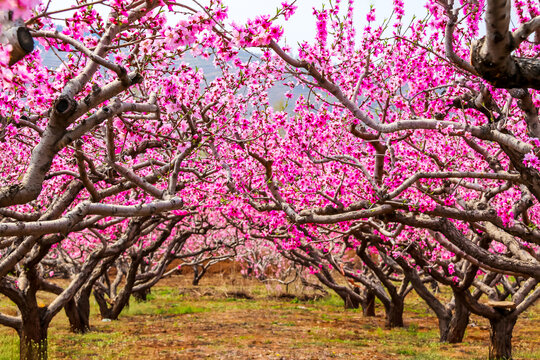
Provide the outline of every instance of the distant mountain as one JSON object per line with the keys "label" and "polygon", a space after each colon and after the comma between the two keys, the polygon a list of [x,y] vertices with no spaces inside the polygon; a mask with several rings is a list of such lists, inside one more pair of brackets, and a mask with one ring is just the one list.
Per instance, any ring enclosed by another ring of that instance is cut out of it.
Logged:
{"label": "distant mountain", "polygon": [[39,47],[41,51],[43,64],[48,68],[51,69],[55,69],[59,67],[62,63],[62,60],[51,50],[48,51],[44,51],[43,47],[42,47],[38,45],[37,47]]}
{"label": "distant mountain", "polygon": [[[187,52],[178,62],[184,62],[203,71],[208,81],[211,81],[220,75],[220,70],[213,65],[213,58],[205,59],[201,57],[195,57]],[[286,103],[287,98],[284,95],[289,91],[289,87],[282,84],[279,84],[270,89],[269,96],[270,104],[275,108],[281,110]],[[62,58],[65,58],[66,53],[57,51],[55,52],[51,50],[45,51],[43,47],[39,45],[36,46],[41,49],[43,62],[46,67],[50,69],[57,69],[62,63]],[[297,87],[292,92],[293,98],[289,100],[289,104],[286,109],[290,111],[299,95],[308,95],[308,90]],[[247,62],[252,57],[257,57],[257,54],[251,54],[247,52],[243,52],[238,55],[243,62]]]}

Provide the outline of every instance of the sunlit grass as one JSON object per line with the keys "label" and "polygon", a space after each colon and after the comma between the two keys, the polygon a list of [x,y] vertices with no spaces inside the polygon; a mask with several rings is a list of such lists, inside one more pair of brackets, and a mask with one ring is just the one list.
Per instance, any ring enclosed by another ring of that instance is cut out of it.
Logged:
{"label": "sunlit grass", "polygon": [[[196,359],[200,358],[219,359],[224,353],[233,358],[275,358],[277,353],[286,358],[294,358],[316,353],[320,358],[370,359],[374,357],[392,359],[485,359],[487,355],[488,322],[475,316],[476,326],[468,329],[465,343],[454,345],[439,343],[436,319],[414,293],[406,301],[405,318],[406,328],[388,330],[384,328],[384,312],[381,304],[377,303],[376,318],[365,318],[360,310],[344,310],[341,298],[334,294],[318,300],[300,301],[300,292],[295,299],[276,299],[277,293],[256,282],[241,283],[241,291],[255,298],[251,299],[235,298],[234,291],[241,295],[239,288],[218,279],[213,286],[192,287],[188,285],[181,286],[170,281],[153,289],[146,302],[138,302],[132,299],[117,321],[101,322],[95,301],[91,301],[91,332],[83,335],[70,333],[66,317],[62,312],[54,319],[49,331],[49,359],[160,359],[167,358]],[[538,336],[539,306],[530,311],[518,321],[513,339],[515,359],[540,359]],[[0,360],[18,359],[18,337],[12,329],[0,327]],[[0,298],[0,307],[8,305],[6,298]]]}

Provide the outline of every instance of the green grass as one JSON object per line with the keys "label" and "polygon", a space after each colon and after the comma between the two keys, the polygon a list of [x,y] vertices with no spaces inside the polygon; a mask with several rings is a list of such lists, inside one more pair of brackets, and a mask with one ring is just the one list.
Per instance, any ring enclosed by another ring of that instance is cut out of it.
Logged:
{"label": "green grass", "polygon": [[[49,359],[160,359],[167,358],[196,359],[201,358],[218,359],[224,354],[239,358],[275,358],[278,353],[285,358],[309,358],[313,353],[322,358],[367,359],[371,358],[440,360],[445,359],[483,359],[487,354],[487,322],[478,318],[473,319],[479,325],[468,330],[465,344],[439,344],[436,319],[414,293],[406,300],[405,319],[406,327],[389,330],[384,328],[384,310],[378,303],[375,318],[365,318],[359,310],[343,310],[343,301],[336,295],[312,301],[276,300],[266,288],[256,283],[244,290],[254,296],[253,300],[226,298],[224,294],[230,293],[231,287],[215,286],[206,296],[203,287],[180,293],[178,286],[161,286],[154,289],[147,302],[130,301],[130,306],[123,310],[118,321],[101,322],[95,302],[91,302],[91,324],[94,330],[84,335],[70,333],[65,315],[61,313],[54,319],[49,331]],[[539,306],[520,318],[513,336],[515,359],[540,359],[538,335]],[[18,359],[18,335],[12,330],[0,326],[0,360]],[[0,307],[9,304],[5,298],[0,298]]]}
{"label": "green grass", "polygon": [[337,308],[343,308],[344,304],[344,302],[339,296],[334,293],[330,293],[332,294],[328,296],[317,300],[312,300],[308,301],[309,304],[313,304],[315,305],[332,307]]}
{"label": "green grass", "polygon": [[191,304],[175,303],[177,304],[159,304],[155,302],[150,301],[148,302],[138,302],[130,303],[130,306],[125,309],[121,314],[126,315],[177,315],[198,313],[211,310],[202,307],[198,307]]}
{"label": "green grass", "polygon": [[514,355],[518,358],[529,359],[540,359],[540,349],[532,350],[534,349],[530,349],[524,350],[520,349],[516,351],[514,351]]}
{"label": "green grass", "polygon": [[9,330],[5,329],[8,331],[4,331],[0,337],[0,360],[9,360],[18,358],[19,350],[19,339],[17,333],[13,330]]}

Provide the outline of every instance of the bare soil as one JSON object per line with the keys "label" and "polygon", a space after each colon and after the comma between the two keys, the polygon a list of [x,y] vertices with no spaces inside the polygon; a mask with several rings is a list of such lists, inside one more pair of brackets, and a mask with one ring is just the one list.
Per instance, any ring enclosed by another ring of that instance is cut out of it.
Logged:
{"label": "bare soil", "polygon": [[[297,298],[282,295],[285,289],[267,288],[255,281],[247,280],[234,273],[224,274],[215,274],[203,279],[198,287],[190,286],[190,276],[183,275],[164,280],[153,289],[151,300],[142,304],[133,301],[118,321],[101,321],[94,306],[91,322],[93,327],[90,333],[83,335],[69,333],[67,320],[63,314],[59,315],[50,327],[50,359],[299,359],[487,359],[489,329],[484,319],[473,317],[463,344],[439,344],[436,318],[414,293],[408,298],[405,314],[406,329],[384,329],[384,313],[379,303],[377,307],[377,318],[363,318],[361,311],[343,309],[341,301],[336,296],[313,301],[301,301]],[[515,359],[540,359],[540,305],[522,316],[516,326],[513,339]],[[14,348],[17,340],[16,334],[8,329],[0,327],[0,336],[7,340],[11,335]],[[18,358],[15,350],[10,354],[0,355],[0,359]],[[300,295],[299,289],[288,289]]]}

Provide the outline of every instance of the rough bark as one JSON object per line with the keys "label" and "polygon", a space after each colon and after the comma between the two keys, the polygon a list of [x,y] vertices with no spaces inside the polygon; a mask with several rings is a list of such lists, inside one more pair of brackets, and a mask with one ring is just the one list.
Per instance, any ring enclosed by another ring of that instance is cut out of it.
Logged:
{"label": "rough bark", "polygon": [[465,332],[469,322],[470,311],[466,307],[460,300],[456,298],[455,301],[455,308],[449,326],[448,333],[446,341],[449,343],[461,343],[465,335]]}
{"label": "rough bark", "polygon": [[517,320],[517,317],[510,314],[503,314],[499,317],[490,319],[490,334],[489,357],[490,360],[501,360],[512,359],[512,346],[511,342],[513,329]]}
{"label": "rough bark", "polygon": [[112,308],[108,303],[106,299],[104,294],[100,291],[95,290],[94,293],[94,297],[98,305],[101,317],[104,319],[113,319],[113,313]]}
{"label": "rough bark", "polygon": [[195,265],[191,268],[193,268],[194,272],[192,284],[194,286],[198,286],[201,279],[205,274],[207,269],[203,266],[197,265]]}
{"label": "rough bark", "polygon": [[139,259],[133,261],[129,269],[124,287],[120,293],[112,299],[107,300],[103,291],[99,288],[94,289],[94,295],[99,307],[102,318],[107,318],[113,320],[117,320],[122,310],[127,306],[129,306],[129,300],[132,294],[132,292],[138,267],[143,257],[139,257]]}
{"label": "rough bark", "polygon": [[[538,81],[538,75],[540,72],[540,61],[537,59],[509,56],[498,64],[494,63],[492,59],[484,54],[485,42],[485,38],[482,38],[473,45],[471,51],[471,62],[477,72],[486,80],[496,87],[505,89],[522,88],[540,89],[540,84]],[[509,32],[507,36],[511,37]]]}
{"label": "rough bark", "polygon": [[75,333],[87,333],[90,329],[89,319],[90,315],[90,311],[89,294],[85,295],[81,294],[74,299],[68,302],[65,307],[65,311],[69,321],[70,325],[70,330]]}
{"label": "rough bark", "polygon": [[390,329],[397,327],[404,327],[403,316],[404,305],[403,301],[394,300],[387,306],[385,306],[386,315],[385,322],[385,327]]}
{"label": "rough bark", "polygon": [[449,341],[448,340],[449,331],[450,327],[451,317],[445,316],[442,317],[438,316],[439,336],[439,340],[441,343]]}
{"label": "rough bark", "polygon": [[514,88],[528,88],[539,89],[538,75],[540,68],[540,63],[537,59],[516,57],[511,55],[512,51],[519,45],[509,30],[511,3],[509,0],[489,0],[487,3],[487,8],[485,20],[486,24],[486,36],[473,43],[471,47],[471,63],[480,76],[499,88],[513,89]]}
{"label": "rough bark", "polygon": [[145,288],[139,291],[134,291],[132,294],[132,295],[138,303],[139,302],[145,302],[148,300],[147,297],[151,292],[150,288]]}
{"label": "rough bark", "polygon": [[23,324],[19,332],[20,342],[20,360],[47,360],[48,355],[47,336],[48,325],[42,321],[40,314],[40,309],[36,307],[36,308],[23,315]]}
{"label": "rough bark", "polygon": [[345,289],[334,289],[334,290],[337,294],[339,296],[343,299],[344,303],[344,308],[347,309],[357,309],[361,306],[360,305],[361,302],[359,297],[352,294],[350,293],[353,291],[348,291],[348,289],[343,288]]}
{"label": "rough bark", "polygon": [[375,301],[376,297],[374,293],[370,290],[366,290],[365,295],[365,299],[362,303],[363,315],[366,317],[371,317],[376,316],[375,309]]}

